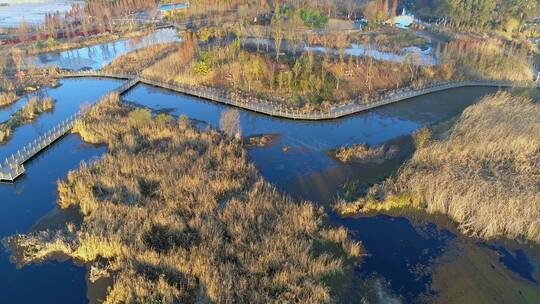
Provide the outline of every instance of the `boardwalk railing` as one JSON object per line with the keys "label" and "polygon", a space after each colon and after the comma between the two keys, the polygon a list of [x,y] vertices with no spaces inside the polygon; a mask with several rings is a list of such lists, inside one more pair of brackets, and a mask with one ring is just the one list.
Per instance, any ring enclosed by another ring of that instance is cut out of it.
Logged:
{"label": "boardwalk railing", "polygon": [[0,181],[4,181],[13,182],[14,180],[25,172],[24,163],[64,135],[70,130],[83,113],[83,111],[81,110],[60,123],[46,133],[41,135],[41,136],[17,151],[0,164]]}
{"label": "boardwalk railing", "polygon": [[511,87],[515,85],[507,82],[487,81],[468,81],[444,83],[431,85],[418,89],[400,89],[370,100],[360,100],[350,101],[344,104],[333,107],[327,110],[307,112],[300,109],[283,106],[281,103],[263,100],[252,97],[248,97],[230,93],[215,88],[200,86],[184,86],[176,84],[162,82],[144,77],[140,77],[140,82],[150,85],[214,101],[273,116],[292,119],[307,120],[318,120],[335,119],[397,102],[416,97],[444,90],[463,87],[480,86],[505,87]]}
{"label": "boardwalk railing", "polygon": [[90,77],[101,77],[105,78],[124,79],[132,79],[137,77],[139,75],[136,73],[114,73],[106,72],[98,70],[88,70],[86,71],[64,71],[59,73],[56,77],[63,78],[67,78]]}
{"label": "boardwalk railing", "polygon": [[131,79],[115,90],[119,95],[123,94],[129,90],[140,82],[140,78],[138,77],[134,77],[136,78]]}

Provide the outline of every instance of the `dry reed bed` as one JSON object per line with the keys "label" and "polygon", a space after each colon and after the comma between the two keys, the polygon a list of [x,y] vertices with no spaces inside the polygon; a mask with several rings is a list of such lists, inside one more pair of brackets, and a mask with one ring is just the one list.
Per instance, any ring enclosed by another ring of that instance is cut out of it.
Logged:
{"label": "dry reed bed", "polygon": [[339,160],[344,163],[351,162],[382,162],[386,160],[390,159],[396,156],[399,151],[399,147],[396,145],[384,145],[373,147],[369,145],[365,144],[356,144],[346,147],[340,147],[333,151],[331,151],[334,156]]}
{"label": "dry reed bed", "polygon": [[5,107],[12,104],[16,102],[19,98],[14,92],[0,92],[0,107]]}
{"label": "dry reed bed", "polygon": [[[322,228],[323,211],[308,203],[296,204],[263,181],[238,141],[230,139],[215,131],[197,131],[184,119],[176,121],[165,115],[152,116],[148,110],[134,110],[120,104],[118,95],[111,95],[100,102],[75,128],[87,142],[108,144],[109,152],[99,161],[83,165],[59,183],[59,208],[78,208],[85,219],[79,227],[69,224],[62,231],[47,231],[10,237],[4,243],[13,250],[15,259],[22,264],[44,260],[53,253],[61,252],[81,261],[92,263],[90,275],[92,280],[104,275],[113,275],[114,282],[106,297],[105,303],[176,303],[183,302],[246,303],[291,302],[322,303],[331,301],[328,287],[322,283],[322,278],[342,272],[344,261],[355,260],[361,253],[360,245],[348,240],[345,229]],[[319,250],[329,245],[340,249],[330,254]]]}
{"label": "dry reed bed", "polygon": [[505,45],[500,41],[492,39],[484,41],[463,39],[450,42],[443,48],[438,56],[446,62],[450,62],[462,73],[464,78],[496,80],[508,81],[518,83],[528,83],[532,82],[535,76],[533,66],[525,50],[510,46]]}
{"label": "dry reed bed", "polygon": [[466,109],[447,139],[429,142],[418,148],[411,160],[401,168],[397,176],[371,189],[368,197],[353,203],[341,203],[336,206],[337,211],[344,214],[386,209],[415,207],[423,209],[430,213],[441,213],[447,215],[458,224],[459,229],[465,234],[486,238],[506,237],[514,239],[540,242],[540,105],[524,97],[515,97],[507,93],[497,93]]}
{"label": "dry reed bed", "polygon": [[103,71],[113,73],[138,73],[148,66],[161,59],[168,54],[178,48],[178,44],[174,43],[167,43],[165,44],[156,44],[134,51],[116,58],[113,62],[102,69]]}

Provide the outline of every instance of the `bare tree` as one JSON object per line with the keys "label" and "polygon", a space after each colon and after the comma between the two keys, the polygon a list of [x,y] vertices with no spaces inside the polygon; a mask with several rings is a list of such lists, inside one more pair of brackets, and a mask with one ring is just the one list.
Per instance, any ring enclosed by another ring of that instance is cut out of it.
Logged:
{"label": "bare tree", "polygon": [[241,134],[240,115],[238,110],[234,109],[230,109],[222,113],[220,119],[220,129],[226,134],[237,139],[241,139]]}
{"label": "bare tree", "polygon": [[13,48],[11,51],[11,53],[12,59],[16,67],[17,71],[21,71],[24,67],[24,60],[22,52],[23,51],[17,48]]}
{"label": "bare tree", "polygon": [[279,56],[281,51],[281,47],[283,39],[283,32],[281,28],[281,23],[279,19],[274,19],[276,20],[272,22],[272,31],[274,42],[276,54],[276,60],[279,60]]}

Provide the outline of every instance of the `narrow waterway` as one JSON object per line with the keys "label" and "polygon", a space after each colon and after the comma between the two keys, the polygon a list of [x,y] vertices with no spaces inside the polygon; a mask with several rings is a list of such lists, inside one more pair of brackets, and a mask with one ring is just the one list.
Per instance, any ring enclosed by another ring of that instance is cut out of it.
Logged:
{"label": "narrow waterway", "polygon": [[[333,179],[337,179],[335,169],[342,168],[344,173],[351,166],[343,166],[328,156],[326,150],[353,143],[366,143],[372,145],[377,145],[404,135],[409,135],[419,128],[458,115],[466,107],[483,95],[495,92],[495,88],[460,88],[431,94],[400,103],[336,120],[326,121],[296,121],[275,118],[239,109],[242,135],[247,136],[262,134],[280,134],[278,141],[271,146],[263,149],[254,149],[249,152],[266,179],[291,193],[295,193],[294,189],[287,188],[293,182],[326,172],[330,173]],[[185,115],[191,119],[203,121],[218,129],[222,112],[229,110],[230,107],[146,85],[139,85],[123,96],[124,100],[150,108],[157,112],[167,112],[176,116]],[[305,192],[310,200],[317,200],[317,186]],[[328,199],[328,194],[318,193]],[[349,173],[340,178],[346,178]]]}
{"label": "narrow waterway", "polygon": [[[68,135],[60,140],[36,158],[26,164],[27,174],[12,185],[0,185],[0,239],[18,233],[25,233],[29,231],[35,222],[55,208],[57,198],[56,181],[65,177],[68,171],[77,168],[82,160],[89,160],[104,153],[106,149],[83,144],[78,136]],[[10,262],[8,252],[0,250],[0,290],[2,303],[86,303],[86,291],[87,287],[84,267],[75,266],[71,261],[58,262],[50,261],[37,265],[32,265],[17,269],[16,265]]]}
{"label": "narrow waterway", "polygon": [[[94,103],[107,93],[115,89],[121,85],[123,81],[100,79],[65,79],[60,82],[60,87],[44,89],[39,92],[40,95],[47,96],[55,100],[55,106],[53,111],[40,114],[38,118],[31,123],[22,126],[15,129],[10,139],[0,146],[0,159],[4,159],[14,153],[25,145],[51,129],[59,123],[78,111],[83,107]],[[20,100],[17,104],[24,104],[25,100]],[[10,108],[3,111],[12,111]]]}

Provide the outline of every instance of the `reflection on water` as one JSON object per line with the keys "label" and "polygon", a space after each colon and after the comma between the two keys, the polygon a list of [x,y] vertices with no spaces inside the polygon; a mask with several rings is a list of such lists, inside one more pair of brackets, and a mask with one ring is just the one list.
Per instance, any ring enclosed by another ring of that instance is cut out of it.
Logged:
{"label": "reflection on water", "polygon": [[100,44],[82,48],[59,52],[39,54],[27,58],[27,61],[39,67],[48,66],[53,66],[66,69],[78,70],[87,68],[98,69],[111,62],[119,56],[138,49],[151,45],[159,43],[165,43],[181,41],[177,34],[175,29],[161,29],[141,37],[122,39],[107,43]]}
{"label": "reflection on water", "polygon": [[512,251],[507,250],[505,247],[493,244],[481,243],[480,242],[480,246],[484,246],[496,252],[499,257],[499,261],[505,265],[509,269],[523,278],[538,285],[538,280],[533,277],[534,271],[534,267],[530,262],[525,254],[524,250],[518,249]]}
{"label": "reflection on water", "polygon": [[414,228],[407,219],[380,215],[372,217],[356,219],[342,219],[335,216],[330,217],[332,222],[343,225],[353,232],[353,238],[362,242],[368,253],[357,270],[362,277],[371,277],[374,273],[388,280],[392,290],[403,297],[406,303],[410,303],[421,294],[429,293],[428,287],[431,279],[427,268],[433,259],[441,255],[448,241],[454,239],[455,235],[445,230],[438,230],[433,223],[420,227]]}
{"label": "reflection on water", "polygon": [[[418,65],[425,66],[431,66],[439,64],[432,47],[424,49],[414,46],[403,47],[399,53],[380,51],[373,46],[367,46],[360,44],[352,44],[343,50],[344,54],[356,57],[368,57],[377,60],[401,63],[408,61],[416,62]],[[275,46],[273,40],[265,38],[248,38],[244,39],[245,43],[267,48]],[[321,53],[328,53],[335,55],[339,55],[339,50],[332,48],[328,48],[321,46],[306,45],[302,48],[306,51]]]}
{"label": "reflection on water", "polygon": [[[77,136],[67,135],[26,164],[26,175],[22,176],[15,184],[0,184],[0,239],[13,234],[27,232],[38,219],[55,207],[56,199],[56,180],[65,177],[68,171],[77,168],[82,160],[88,160],[103,154],[105,148],[82,144]],[[42,265],[34,265],[17,270],[14,264],[10,263],[8,253],[2,250],[0,254],[0,291],[5,299],[19,303],[57,303],[59,298],[66,303],[81,303],[86,301],[86,291],[85,268],[76,266],[71,261],[61,262],[48,262]],[[2,159],[77,111],[83,103],[94,103],[104,94],[120,85],[121,81],[91,79],[79,80],[63,80],[60,87],[52,89],[45,89],[38,93],[48,95],[57,101],[55,111],[43,114],[33,123],[16,129],[11,139],[4,145],[0,145],[0,155]],[[4,108],[0,112],[11,111]],[[34,225],[33,230],[40,227]],[[25,104],[23,99],[19,104]]]}
{"label": "reflection on water", "polygon": [[[16,233],[25,233],[41,217],[55,207],[57,198],[56,189],[56,180],[65,177],[68,171],[77,168],[82,160],[88,160],[103,154],[106,149],[82,144],[78,136],[68,135],[26,164],[27,173],[13,185],[5,184],[0,184],[0,239]],[[2,296],[2,302],[11,303],[72,303],[84,303],[86,299],[86,291],[85,268],[76,266],[70,261],[60,263],[56,262],[48,262],[38,265],[33,265],[19,269],[9,261],[9,253],[0,249],[0,292]]]}
{"label": "reflection on water", "polygon": [[[403,48],[399,54],[390,52],[379,51],[374,48],[367,48],[363,45],[357,44],[350,44],[352,45],[344,50],[344,54],[359,57],[369,57],[377,60],[401,63],[408,61],[415,62],[419,65],[424,66],[430,66],[437,65],[438,63],[432,48],[430,47],[424,50],[414,46]],[[325,48],[320,46],[305,46],[305,50],[323,53],[330,52],[337,54],[339,50]]]}

